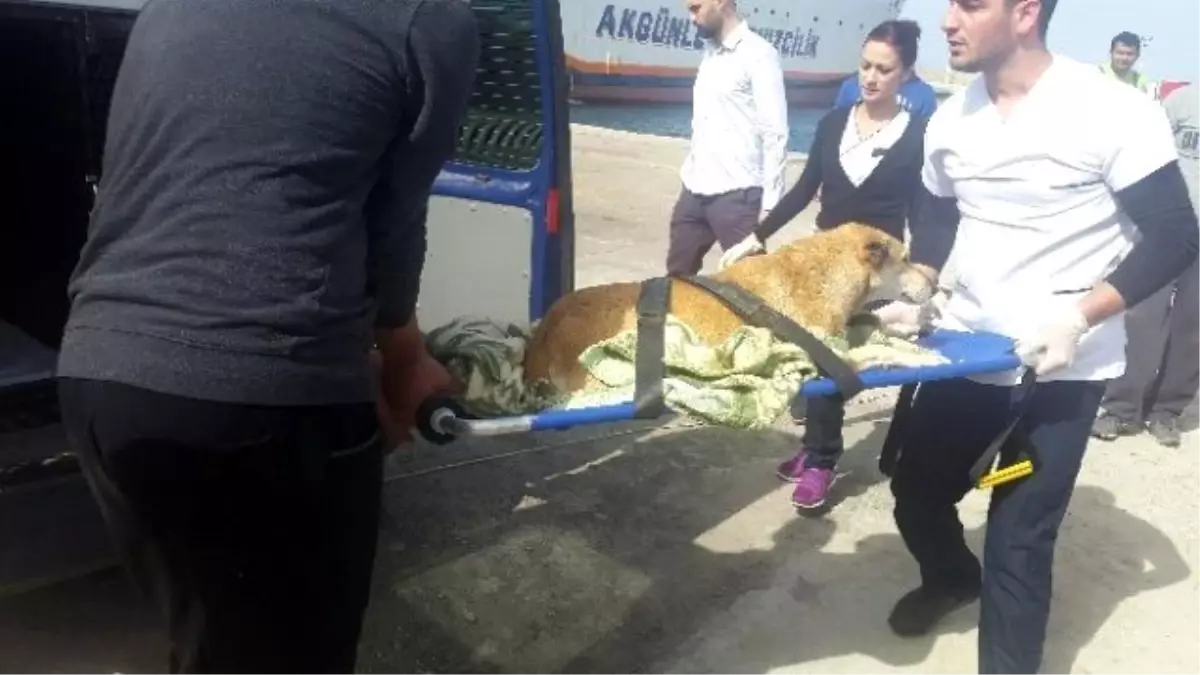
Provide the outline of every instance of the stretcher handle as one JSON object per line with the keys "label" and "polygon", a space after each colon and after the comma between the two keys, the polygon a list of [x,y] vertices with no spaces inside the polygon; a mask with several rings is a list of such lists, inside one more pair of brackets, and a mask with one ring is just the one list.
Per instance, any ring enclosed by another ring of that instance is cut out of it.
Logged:
{"label": "stretcher handle", "polygon": [[416,427],[419,434],[428,441],[437,445],[445,445],[461,435],[469,433],[470,429],[465,410],[457,400],[448,396],[441,395],[430,397],[424,400],[416,411]]}
{"label": "stretcher handle", "polygon": [[464,436],[493,437],[537,431],[561,430],[596,424],[635,420],[637,407],[631,402],[580,409],[553,410],[527,415],[520,415],[491,419],[472,419],[457,400],[445,396],[434,396],[423,402],[416,412],[416,425],[418,432],[427,440],[440,446]]}

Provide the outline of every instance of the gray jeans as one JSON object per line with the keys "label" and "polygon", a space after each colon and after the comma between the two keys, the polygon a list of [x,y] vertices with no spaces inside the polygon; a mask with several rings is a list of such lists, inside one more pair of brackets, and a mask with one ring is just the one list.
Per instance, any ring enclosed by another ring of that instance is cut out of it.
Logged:
{"label": "gray jeans", "polygon": [[1109,384],[1102,407],[1106,412],[1126,422],[1135,424],[1154,419],[1179,417],[1195,396],[1200,382],[1200,297],[1197,290],[1199,269],[1194,265],[1176,281],[1127,311],[1126,316],[1127,343],[1126,350],[1127,367],[1124,375]]}
{"label": "gray jeans", "polygon": [[671,216],[668,254],[666,264],[668,275],[695,275],[701,270],[704,257],[716,242],[725,250],[740,242],[753,232],[758,223],[762,201],[762,189],[756,187],[736,190],[718,195],[707,196],[691,193],[686,188],[682,189]]}

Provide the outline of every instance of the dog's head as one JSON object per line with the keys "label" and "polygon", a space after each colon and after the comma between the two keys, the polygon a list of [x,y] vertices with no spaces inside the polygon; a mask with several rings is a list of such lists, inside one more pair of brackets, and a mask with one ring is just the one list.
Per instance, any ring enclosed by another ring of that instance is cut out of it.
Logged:
{"label": "dog's head", "polygon": [[868,273],[867,286],[863,304],[881,301],[902,300],[915,303],[925,303],[935,292],[935,281],[912,264],[909,259],[906,248],[900,240],[873,227],[850,222],[837,229],[845,228],[843,234],[850,238],[856,254]]}

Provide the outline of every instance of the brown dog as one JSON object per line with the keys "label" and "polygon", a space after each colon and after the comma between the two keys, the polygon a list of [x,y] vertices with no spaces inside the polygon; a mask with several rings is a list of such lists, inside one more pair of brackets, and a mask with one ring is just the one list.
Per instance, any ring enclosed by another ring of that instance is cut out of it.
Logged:
{"label": "brown dog", "polygon": [[[768,305],[817,335],[843,335],[851,318],[871,301],[904,299],[913,302],[926,302],[935,290],[934,282],[910,263],[901,241],[872,227],[856,223],[848,223],[793,242],[772,253],[746,258],[712,276],[733,283],[756,295]],[[537,327],[527,349],[524,364],[525,382],[548,381],[559,393],[572,393],[587,386],[588,376],[578,359],[587,347],[637,326],[636,306],[641,288],[638,282],[608,284],[585,288],[563,296],[552,306]],[[669,311],[694,329],[710,345],[720,344],[745,322],[719,300],[686,282],[674,281]]]}

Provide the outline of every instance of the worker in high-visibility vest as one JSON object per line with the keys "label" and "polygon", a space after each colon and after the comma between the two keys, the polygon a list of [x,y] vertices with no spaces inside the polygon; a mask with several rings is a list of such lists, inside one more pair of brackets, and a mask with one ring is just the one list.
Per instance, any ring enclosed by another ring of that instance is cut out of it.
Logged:
{"label": "worker in high-visibility vest", "polygon": [[1126,31],[1118,34],[1112,38],[1110,45],[1110,61],[1099,66],[1102,72],[1136,88],[1146,94],[1155,97],[1157,88],[1153,82],[1135,69],[1134,66],[1140,57],[1142,40],[1137,34]]}

